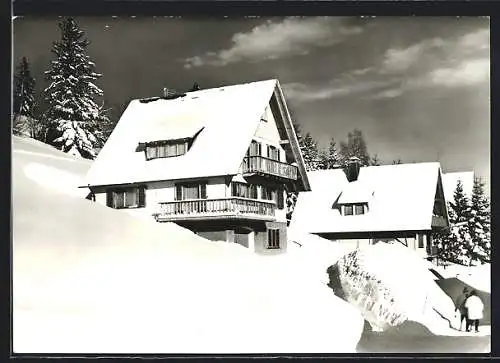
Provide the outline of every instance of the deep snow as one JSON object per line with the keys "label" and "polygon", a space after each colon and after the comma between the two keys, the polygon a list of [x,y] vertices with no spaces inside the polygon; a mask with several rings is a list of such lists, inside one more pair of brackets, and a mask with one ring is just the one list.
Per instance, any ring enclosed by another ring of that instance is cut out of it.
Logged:
{"label": "deep snow", "polygon": [[[210,242],[174,224],[159,224],[135,218],[124,211],[113,210],[86,200],[72,188],[89,168],[90,162],[63,154],[45,145],[15,137],[13,159],[13,344],[15,353],[287,353],[354,352],[363,328],[363,318],[355,308],[334,295],[321,279],[319,270],[307,274],[306,255],[287,258],[258,257],[239,245],[222,242]],[[342,329],[331,328],[340,325]]]}
{"label": "deep snow", "polygon": [[[360,310],[334,295],[328,284],[326,269],[350,250],[316,236],[289,229],[288,253],[276,256],[257,256],[239,245],[208,241],[174,224],[159,224],[131,216],[127,210],[113,210],[83,199],[86,189],[75,189],[91,165],[90,161],[73,157],[34,140],[14,137],[13,166],[14,348],[14,352],[63,353],[279,353],[355,352],[363,330],[363,320]],[[435,278],[417,259],[411,267],[403,263],[385,258],[369,266],[372,270],[381,271],[388,260],[401,270],[420,270],[412,277],[424,285]],[[439,334],[452,335],[460,333],[444,329],[441,321],[434,316],[426,324]],[[402,295],[409,286],[397,282],[398,275],[394,274],[395,282],[388,283]],[[483,267],[481,273],[485,276],[490,271]]]}

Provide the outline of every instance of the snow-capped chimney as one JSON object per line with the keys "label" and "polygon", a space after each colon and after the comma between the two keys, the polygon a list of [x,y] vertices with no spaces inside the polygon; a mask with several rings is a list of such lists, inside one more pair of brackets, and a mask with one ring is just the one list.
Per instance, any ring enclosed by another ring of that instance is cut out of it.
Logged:
{"label": "snow-capped chimney", "polygon": [[358,157],[354,156],[350,157],[345,168],[346,175],[349,182],[355,181],[359,178],[358,177],[360,170],[361,165],[361,161]]}

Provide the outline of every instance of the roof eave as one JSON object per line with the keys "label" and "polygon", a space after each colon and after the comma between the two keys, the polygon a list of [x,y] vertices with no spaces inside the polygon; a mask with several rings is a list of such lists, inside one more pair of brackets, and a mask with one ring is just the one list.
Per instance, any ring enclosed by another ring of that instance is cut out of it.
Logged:
{"label": "roof eave", "polygon": [[301,191],[311,191],[310,183],[308,178],[304,160],[300,152],[300,148],[297,136],[293,128],[293,124],[291,118],[282,89],[278,80],[274,80],[276,81],[275,89],[273,93],[275,95],[285,128],[288,138],[292,147],[292,152],[297,163],[298,170],[300,175],[301,184],[298,189]]}

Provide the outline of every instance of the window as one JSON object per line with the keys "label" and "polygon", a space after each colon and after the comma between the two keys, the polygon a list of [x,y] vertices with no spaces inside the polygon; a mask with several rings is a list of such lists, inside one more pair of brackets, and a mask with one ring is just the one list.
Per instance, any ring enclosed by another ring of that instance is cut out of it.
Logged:
{"label": "window", "polygon": [[341,214],[345,216],[360,215],[364,214],[367,209],[367,204],[365,203],[358,203],[354,204],[345,204],[341,206]]}
{"label": "window", "polygon": [[162,158],[179,156],[185,154],[188,150],[189,146],[189,142],[187,140],[183,140],[175,141],[171,140],[169,141],[165,141],[149,143],[146,143],[145,147],[146,159],[150,160],[158,158]]}
{"label": "window", "polygon": [[254,140],[252,140],[251,144],[247,152],[247,156],[261,156],[262,154],[262,144]]}
{"label": "window", "polygon": [[268,158],[279,161],[280,159],[280,150],[274,146],[270,145],[268,145],[267,148],[267,154]]}
{"label": "window", "polygon": [[176,192],[175,199],[178,200],[201,199],[207,199],[206,188],[206,183],[185,183],[183,184],[176,184]]}
{"label": "window", "polygon": [[268,240],[267,249],[279,249],[280,247],[279,229],[268,229]]}
{"label": "window", "polygon": [[272,200],[277,201],[276,190],[269,187],[263,186],[261,188],[261,199],[268,200]]}
{"label": "window", "polygon": [[418,248],[424,248],[424,236],[423,234],[419,234],[417,235],[418,243]]}
{"label": "window", "polygon": [[349,215],[353,215],[353,205],[345,205],[344,208],[344,215],[348,216]]}
{"label": "window", "polygon": [[364,205],[360,204],[356,204],[355,207],[355,215],[359,215],[364,214]]}
{"label": "window", "polygon": [[236,182],[233,182],[232,185],[231,195],[237,197],[253,199],[258,199],[257,186],[257,185],[252,184],[248,184]]}
{"label": "window", "polygon": [[130,208],[136,208],[145,207],[145,187],[134,187],[130,188],[123,188],[111,190],[107,191],[107,206],[117,209]]}

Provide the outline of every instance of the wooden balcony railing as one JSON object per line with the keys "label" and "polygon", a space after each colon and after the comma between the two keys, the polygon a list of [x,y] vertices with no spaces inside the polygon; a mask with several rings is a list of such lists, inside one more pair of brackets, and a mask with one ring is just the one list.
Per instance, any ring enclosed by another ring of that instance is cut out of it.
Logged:
{"label": "wooden balcony railing", "polygon": [[296,166],[285,163],[272,159],[260,156],[249,156],[245,157],[242,165],[242,174],[257,173],[261,173],[275,176],[279,177],[293,180],[297,180],[298,170]]}
{"label": "wooden balcony railing", "polygon": [[246,218],[268,220],[274,220],[275,214],[275,205],[274,201],[261,201],[237,197],[228,197],[230,198],[206,199],[198,199],[167,202],[163,202],[159,203],[159,209],[154,215],[157,221],[168,221],[184,219],[201,219],[224,218]]}

